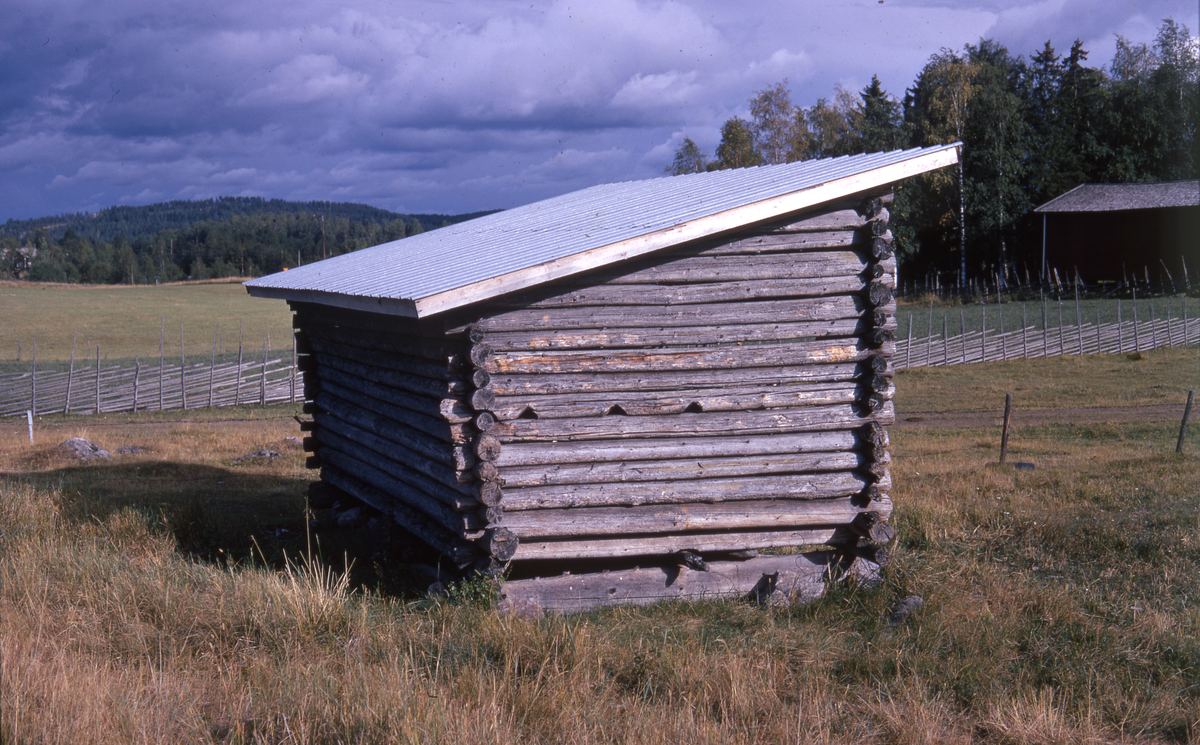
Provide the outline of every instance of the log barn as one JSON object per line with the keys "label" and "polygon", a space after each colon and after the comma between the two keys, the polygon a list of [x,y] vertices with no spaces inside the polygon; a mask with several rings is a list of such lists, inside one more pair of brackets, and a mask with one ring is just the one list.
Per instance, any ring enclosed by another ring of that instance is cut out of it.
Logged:
{"label": "log barn", "polygon": [[[1086,283],[1104,282],[1126,287],[1137,284],[1143,277],[1148,285],[1152,274],[1160,279],[1161,286],[1183,289],[1191,283],[1188,273],[1200,271],[1200,180],[1170,182],[1118,184],[1083,184],[1035,208],[1043,217],[1043,247],[1042,276],[1049,277],[1054,268],[1066,279],[1078,274]],[[1165,269],[1169,278],[1161,277]]]}
{"label": "log barn", "polygon": [[514,608],[568,610],[677,597],[744,595],[790,598],[820,594],[824,579],[847,569],[870,572],[886,561],[891,503],[887,425],[892,422],[895,264],[888,225],[891,188],[898,181],[958,162],[958,146],[949,145],[597,186],[247,282],[249,294],[290,303],[304,378],[306,448],[323,488],[374,507],[461,570],[503,575],[502,602]]}

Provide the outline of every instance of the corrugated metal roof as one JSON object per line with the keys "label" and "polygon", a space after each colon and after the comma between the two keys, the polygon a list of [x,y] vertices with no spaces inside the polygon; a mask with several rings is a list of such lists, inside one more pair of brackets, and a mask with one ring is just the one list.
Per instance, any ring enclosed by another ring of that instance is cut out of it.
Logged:
{"label": "corrugated metal roof", "polygon": [[1109,184],[1083,184],[1036,208],[1035,212],[1099,212],[1193,206],[1200,205],[1200,180],[1153,183]]}
{"label": "corrugated metal roof", "polygon": [[246,282],[251,295],[376,309],[385,312],[422,317],[687,241],[723,232],[888,185],[903,178],[957,162],[957,145],[943,146],[696,174],[596,186]]}

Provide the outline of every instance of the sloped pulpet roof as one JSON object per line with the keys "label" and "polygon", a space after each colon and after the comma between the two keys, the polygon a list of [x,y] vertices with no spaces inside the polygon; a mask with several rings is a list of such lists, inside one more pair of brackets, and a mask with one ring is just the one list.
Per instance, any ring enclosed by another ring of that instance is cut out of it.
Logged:
{"label": "sloped pulpet roof", "polygon": [[1107,184],[1083,184],[1036,208],[1035,212],[1097,212],[1194,206],[1200,205],[1200,180],[1153,183]]}
{"label": "sloped pulpet roof", "polygon": [[958,144],[600,185],[245,282],[250,295],[340,306],[408,316],[424,317],[692,240],[712,236],[888,186],[902,179],[958,162]]}

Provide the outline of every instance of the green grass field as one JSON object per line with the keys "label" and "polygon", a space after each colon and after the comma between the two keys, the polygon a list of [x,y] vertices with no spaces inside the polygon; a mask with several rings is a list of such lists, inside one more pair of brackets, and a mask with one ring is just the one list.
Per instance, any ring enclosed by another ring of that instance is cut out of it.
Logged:
{"label": "green grass field", "polygon": [[[101,359],[111,363],[158,359],[160,326],[164,327],[164,354],[168,360],[179,361],[181,325],[183,332],[184,350],[190,361],[208,360],[212,353],[214,338],[218,338],[218,352],[226,359],[237,356],[239,325],[247,355],[260,356],[268,333],[274,350],[291,349],[291,314],[285,302],[251,298],[239,283],[190,283],[155,286],[90,286],[2,282],[0,292],[0,373],[27,369],[36,339],[37,363],[60,368],[70,357],[73,338],[77,332],[76,361],[86,361],[89,342],[100,347]],[[17,365],[18,341],[21,348],[21,363]]]}

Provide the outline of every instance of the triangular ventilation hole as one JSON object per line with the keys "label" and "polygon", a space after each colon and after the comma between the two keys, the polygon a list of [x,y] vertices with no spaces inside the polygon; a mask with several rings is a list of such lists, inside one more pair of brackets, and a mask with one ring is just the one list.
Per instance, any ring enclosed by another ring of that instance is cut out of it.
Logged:
{"label": "triangular ventilation hole", "polygon": [[627,415],[627,413],[620,405],[614,404],[605,411],[605,415]]}
{"label": "triangular ventilation hole", "polygon": [[520,413],[517,418],[520,419],[539,419],[538,415],[534,409],[530,406],[526,406]]}
{"label": "triangular ventilation hole", "polygon": [[703,408],[699,402],[694,401],[685,408],[684,411],[686,413],[703,413]]}

